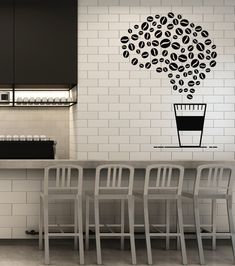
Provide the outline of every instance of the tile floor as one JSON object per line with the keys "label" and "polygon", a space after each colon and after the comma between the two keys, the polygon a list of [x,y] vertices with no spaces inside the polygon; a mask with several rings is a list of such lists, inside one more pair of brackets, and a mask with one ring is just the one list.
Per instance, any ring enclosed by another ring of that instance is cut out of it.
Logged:
{"label": "tile floor", "polygon": [[[0,240],[0,266],[34,266],[43,265],[43,252],[38,250],[37,241],[35,240]],[[72,241],[64,240],[53,240],[51,243],[51,265],[58,266],[71,266],[78,265],[78,254],[73,250]],[[129,246],[128,242],[126,242],[126,250],[123,251],[119,250],[119,241],[104,240],[102,243],[103,253],[103,261],[104,265],[113,266],[120,266],[131,265],[131,260]],[[210,241],[204,241],[206,250],[205,253],[207,265],[220,266],[232,265],[232,252],[230,244],[230,241],[220,240],[216,251],[210,250]],[[164,250],[164,241],[158,240],[153,240],[153,259],[154,265],[164,266],[181,265],[181,259],[180,252],[173,249],[168,251]],[[198,265],[198,260],[196,244],[195,240],[187,240],[187,248],[189,264],[192,265]],[[138,265],[146,265],[146,253],[144,240],[138,240],[136,244],[137,248],[137,253]],[[95,244],[94,241],[91,245],[91,250],[85,253],[85,261],[86,265],[96,265],[96,259]]]}

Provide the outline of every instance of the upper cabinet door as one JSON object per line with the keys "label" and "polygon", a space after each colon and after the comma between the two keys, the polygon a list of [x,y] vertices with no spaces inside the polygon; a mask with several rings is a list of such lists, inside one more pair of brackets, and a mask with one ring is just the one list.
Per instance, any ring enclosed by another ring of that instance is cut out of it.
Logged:
{"label": "upper cabinet door", "polygon": [[77,84],[77,0],[15,0],[15,84],[36,85],[68,85]]}
{"label": "upper cabinet door", "polygon": [[13,12],[13,0],[1,0],[0,3],[0,32],[1,36],[0,41],[0,84],[13,84],[14,82],[14,59],[13,54],[14,50],[13,41],[14,37]]}

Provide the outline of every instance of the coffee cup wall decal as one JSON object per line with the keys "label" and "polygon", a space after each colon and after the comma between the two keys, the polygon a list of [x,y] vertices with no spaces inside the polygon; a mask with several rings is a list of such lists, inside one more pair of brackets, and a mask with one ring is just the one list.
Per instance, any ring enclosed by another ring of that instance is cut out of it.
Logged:
{"label": "coffee cup wall decal", "polygon": [[[139,67],[141,69],[152,69],[159,73],[163,72],[167,75],[174,91],[178,91],[178,93],[186,95],[188,100],[192,100],[197,86],[201,84],[201,82],[216,64],[217,53],[215,52],[216,46],[209,37],[209,33],[200,26],[189,22],[189,20],[183,18],[180,14],[176,15],[170,11],[166,16],[162,15],[148,16],[145,21],[139,24],[135,24],[133,28],[129,28],[126,35],[122,36],[120,40],[122,44],[123,54],[123,58],[129,58],[132,65]],[[203,128],[201,131],[199,145],[193,143],[185,145],[180,138],[181,132],[186,130],[179,130],[178,120],[176,115],[177,128],[179,143],[179,147],[201,147],[201,143]],[[206,104],[201,104],[204,111],[203,120],[203,126],[204,122],[206,109]],[[187,106],[193,107],[187,104],[181,104]],[[184,119],[185,123],[190,120]],[[198,115],[192,115],[193,118]],[[187,112],[188,115],[192,112]],[[176,104],[173,109],[175,110]]]}

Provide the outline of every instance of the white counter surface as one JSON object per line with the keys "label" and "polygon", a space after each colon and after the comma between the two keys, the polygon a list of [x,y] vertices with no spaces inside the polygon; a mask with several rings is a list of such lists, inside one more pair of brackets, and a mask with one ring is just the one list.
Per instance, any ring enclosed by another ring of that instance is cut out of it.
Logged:
{"label": "white counter surface", "polygon": [[71,164],[80,165],[84,168],[87,169],[91,169],[96,167],[101,164],[117,163],[118,164],[128,164],[140,169],[144,168],[148,165],[158,163],[174,164],[178,164],[183,166],[186,168],[195,168],[199,165],[203,164],[207,164],[211,163],[216,164],[225,164],[229,166],[235,166],[235,161],[193,161],[189,160],[175,161],[84,161],[64,159],[57,159],[53,160],[0,160],[0,169],[41,169],[45,167],[54,165],[59,164]]}

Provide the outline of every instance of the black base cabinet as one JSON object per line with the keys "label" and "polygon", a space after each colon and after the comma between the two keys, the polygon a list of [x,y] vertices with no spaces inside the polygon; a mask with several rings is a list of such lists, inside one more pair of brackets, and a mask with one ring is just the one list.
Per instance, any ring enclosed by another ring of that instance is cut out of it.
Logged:
{"label": "black base cabinet", "polygon": [[72,87],[77,84],[77,0],[0,0],[0,30],[1,34],[0,49],[0,56],[1,60],[0,69],[0,84],[29,85],[51,85]]}

